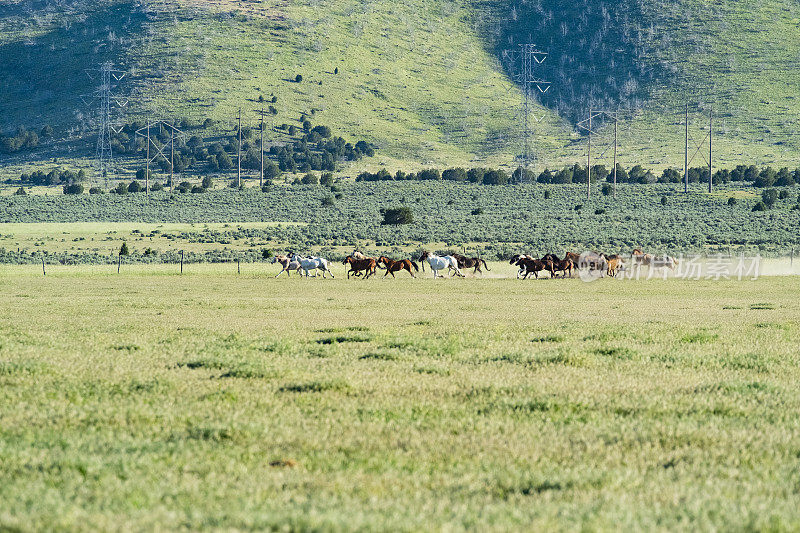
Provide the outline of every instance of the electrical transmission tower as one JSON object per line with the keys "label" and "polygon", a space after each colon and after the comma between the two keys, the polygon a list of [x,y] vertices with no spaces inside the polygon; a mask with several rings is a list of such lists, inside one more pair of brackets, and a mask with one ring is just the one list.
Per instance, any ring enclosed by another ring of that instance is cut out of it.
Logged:
{"label": "electrical transmission tower", "polygon": [[97,69],[86,71],[91,79],[99,79],[99,86],[93,93],[84,97],[84,101],[88,104],[94,101],[99,101],[98,120],[98,130],[96,148],[96,163],[99,174],[106,179],[113,166],[113,154],[111,146],[112,134],[119,133],[121,126],[112,120],[111,113],[112,106],[122,108],[128,104],[127,99],[118,97],[114,93],[118,83],[125,77],[126,72],[114,69],[112,62],[105,62]]}
{"label": "electrical transmission tower", "polygon": [[[612,165],[613,181],[613,191],[614,197],[616,197],[617,175],[618,137],[618,131],[619,111],[615,111],[593,110],[590,108],[588,118],[582,121],[577,123],[577,127],[587,132],[587,199],[591,198],[592,147],[592,136],[600,134],[594,129],[599,121],[594,119],[610,119],[614,121],[613,144],[613,161]],[[594,159],[602,158],[608,149],[600,155]]]}
{"label": "electrical transmission tower", "polygon": [[551,83],[537,76],[536,69],[547,59],[548,54],[537,49],[536,44],[519,44],[519,49],[503,51],[503,57],[507,64],[512,79],[522,86],[523,94],[523,102],[521,112],[522,123],[521,127],[523,144],[522,165],[523,169],[529,169],[533,162],[535,172],[535,166],[538,159],[534,143],[532,139],[534,121],[538,123],[545,118],[545,114],[538,115],[534,114],[538,94],[546,94],[551,87]]}
{"label": "electrical transmission tower", "polygon": [[[147,125],[135,132],[136,135],[146,139],[145,158],[145,191],[149,196],[150,184],[150,163],[162,158],[169,162],[170,176],[170,188],[174,191],[175,142],[176,138],[185,143],[186,137],[185,133],[166,120],[158,120],[154,121],[148,120]],[[152,136],[155,135],[156,128],[160,131],[164,129],[170,132],[170,141],[169,146],[170,150],[169,157],[163,151],[168,145],[160,146],[153,142]]]}

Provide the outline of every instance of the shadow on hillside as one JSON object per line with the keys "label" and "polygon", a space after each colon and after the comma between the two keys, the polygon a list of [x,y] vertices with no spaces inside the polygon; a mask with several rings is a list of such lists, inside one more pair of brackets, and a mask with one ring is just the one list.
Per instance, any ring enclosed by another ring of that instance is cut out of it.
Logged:
{"label": "shadow on hillside", "polygon": [[649,59],[642,35],[649,30],[649,24],[637,3],[620,0],[577,0],[573,2],[558,0],[541,0],[537,2],[522,2],[506,0],[480,0],[481,7],[492,12],[494,20],[483,28],[488,48],[502,63],[508,73],[514,68],[504,56],[504,50],[518,50],[521,43],[535,43],[537,48],[548,53],[549,57],[540,65],[535,65],[535,75],[552,83],[552,87],[544,95],[535,90],[540,101],[573,124],[586,118],[589,108],[612,110],[619,108],[638,109],[647,101],[649,85],[655,80],[667,74],[662,67]]}
{"label": "shadow on hillside", "polygon": [[[104,61],[112,61],[117,68],[124,68],[124,58],[133,38],[141,34],[145,18],[131,0],[100,8],[88,3],[83,17],[63,14],[62,20],[55,16],[56,28],[44,34],[0,45],[0,131],[14,130],[19,125],[35,127],[48,123],[63,129],[78,124],[93,108],[81,100],[81,95],[92,93],[98,84],[87,75],[87,69],[96,69]],[[3,12],[6,23],[13,21],[13,13]],[[65,133],[57,130],[58,135]]]}

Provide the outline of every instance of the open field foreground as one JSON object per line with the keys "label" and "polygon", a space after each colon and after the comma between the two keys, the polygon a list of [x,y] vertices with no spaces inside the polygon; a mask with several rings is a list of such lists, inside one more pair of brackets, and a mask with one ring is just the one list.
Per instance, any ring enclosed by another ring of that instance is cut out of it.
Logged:
{"label": "open field foreground", "polygon": [[263,272],[230,273],[230,266],[194,266],[184,277],[157,268],[130,265],[118,276],[107,267],[54,267],[44,279],[34,266],[0,268],[0,529],[39,530],[269,529],[298,530],[795,530],[800,529],[800,313],[798,278],[786,276],[749,281],[598,281],[558,280],[525,283],[504,279],[362,281],[271,279]]}

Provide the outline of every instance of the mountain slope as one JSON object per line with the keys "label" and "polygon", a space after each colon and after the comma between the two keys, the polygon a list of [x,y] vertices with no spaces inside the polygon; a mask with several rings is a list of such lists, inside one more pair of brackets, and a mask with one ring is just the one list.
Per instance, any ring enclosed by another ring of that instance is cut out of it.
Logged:
{"label": "mountain slope", "polygon": [[[367,1],[345,0],[213,0],[36,2],[5,2],[0,13],[0,95],[0,126],[6,132],[20,125],[53,124],[62,140],[56,149],[20,156],[15,160],[67,155],[79,158],[91,155],[92,109],[77,97],[92,91],[93,81],[83,72],[108,59],[131,72],[118,89],[132,99],[121,118],[127,121],[151,116],[218,120],[220,129],[230,129],[240,106],[246,123],[255,124],[259,96],[278,96],[273,124],[298,124],[302,112],[347,138],[370,140],[379,147],[378,156],[360,163],[358,168],[513,164],[521,149],[518,124],[521,91],[507,75],[501,52],[531,40],[551,54],[539,73],[555,83],[542,100],[544,120],[536,126],[535,142],[544,164],[553,166],[585,158],[585,139],[574,127],[591,108],[620,109],[619,140],[621,162],[659,167],[683,165],[683,108],[690,103],[693,149],[706,137],[709,107],[715,107],[715,165],[798,163],[800,143],[794,132],[800,109],[800,82],[791,74],[800,56],[800,9],[788,0],[743,1],[657,0],[651,2],[524,0]],[[606,120],[593,140],[598,162],[610,163],[610,123]],[[704,149],[700,149],[692,164],[704,165]]]}

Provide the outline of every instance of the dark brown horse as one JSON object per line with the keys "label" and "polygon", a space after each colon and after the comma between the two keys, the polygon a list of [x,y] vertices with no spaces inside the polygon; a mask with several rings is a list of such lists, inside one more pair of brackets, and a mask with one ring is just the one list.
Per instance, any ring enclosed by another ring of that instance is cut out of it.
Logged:
{"label": "dark brown horse", "polygon": [[491,271],[485,261],[479,257],[474,258],[470,258],[456,253],[452,253],[451,256],[455,258],[457,262],[460,269],[474,268],[474,273],[480,272],[483,273],[481,269],[481,262],[487,271]]}
{"label": "dark brown horse", "polygon": [[522,279],[526,279],[532,272],[538,280],[538,272],[547,270],[551,273],[551,277],[554,277],[554,271],[553,262],[548,260],[544,261],[537,259],[530,259],[522,257],[514,264],[520,267],[520,272],[524,272]]}
{"label": "dark brown horse", "polygon": [[390,274],[395,278],[395,272],[399,272],[406,269],[412,277],[415,277],[412,268],[417,272],[419,271],[418,265],[413,261],[406,259],[396,261],[383,256],[378,259],[378,263],[385,265],[387,271],[384,275]]}
{"label": "dark brown horse", "polygon": [[570,276],[571,278],[575,265],[571,259],[565,258],[567,259],[556,259],[552,261],[553,269],[554,272],[562,272],[564,277]]}
{"label": "dark brown horse", "polygon": [[375,258],[356,259],[352,256],[348,256],[343,260],[343,264],[350,266],[350,270],[347,271],[348,280],[352,272],[354,276],[362,271],[366,271],[366,275],[364,279],[366,279],[375,273],[377,265]]}

